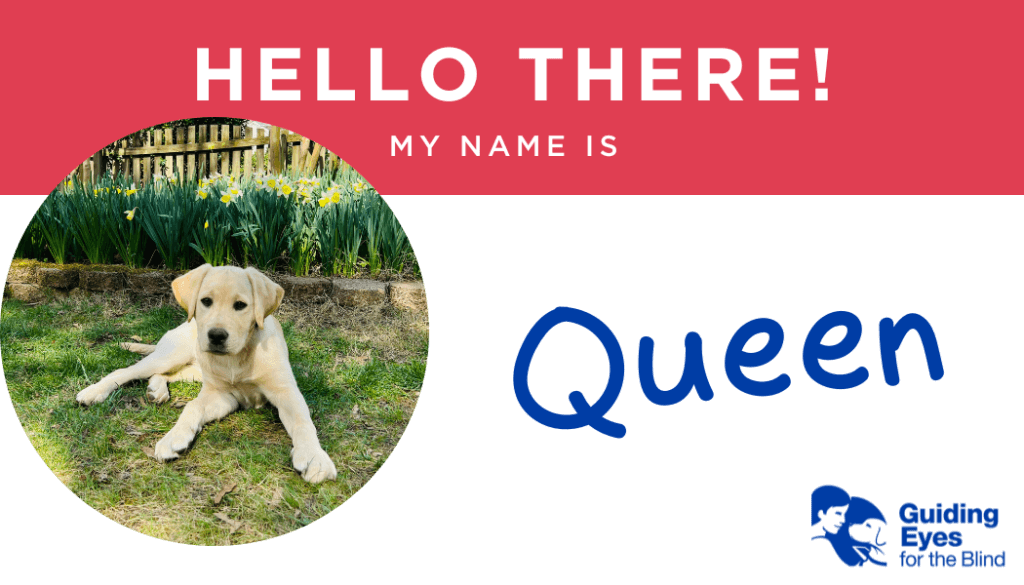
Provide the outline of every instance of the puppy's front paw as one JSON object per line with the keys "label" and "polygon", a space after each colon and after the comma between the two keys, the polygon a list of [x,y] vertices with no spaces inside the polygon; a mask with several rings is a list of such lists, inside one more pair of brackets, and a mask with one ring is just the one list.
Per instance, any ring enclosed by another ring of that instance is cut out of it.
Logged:
{"label": "puppy's front paw", "polygon": [[103,401],[117,388],[116,384],[100,381],[80,391],[76,396],[76,400],[83,405],[91,405],[99,403]]}
{"label": "puppy's front paw", "polygon": [[304,480],[313,484],[328,480],[334,480],[337,475],[335,466],[327,454],[318,444],[312,447],[296,447],[292,449],[293,465],[301,474]]}
{"label": "puppy's front paw", "polygon": [[192,438],[173,429],[157,443],[154,449],[154,456],[156,460],[163,462],[169,461],[178,458],[180,453],[188,447]]}
{"label": "puppy's front paw", "polygon": [[170,396],[166,379],[162,376],[155,376],[150,379],[148,386],[147,397],[155,403],[160,404],[166,402]]}

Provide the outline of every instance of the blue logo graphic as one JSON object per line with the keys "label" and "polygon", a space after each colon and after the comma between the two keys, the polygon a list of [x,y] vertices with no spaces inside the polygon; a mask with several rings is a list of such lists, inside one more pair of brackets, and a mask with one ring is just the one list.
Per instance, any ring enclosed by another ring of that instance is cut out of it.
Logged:
{"label": "blue logo graphic", "polygon": [[844,490],[836,486],[826,485],[815,489],[812,494],[812,542],[816,544],[818,550],[830,551],[848,566],[887,566],[885,553],[882,547],[886,544],[885,536],[886,520],[881,511],[868,500],[858,497],[852,497]]}

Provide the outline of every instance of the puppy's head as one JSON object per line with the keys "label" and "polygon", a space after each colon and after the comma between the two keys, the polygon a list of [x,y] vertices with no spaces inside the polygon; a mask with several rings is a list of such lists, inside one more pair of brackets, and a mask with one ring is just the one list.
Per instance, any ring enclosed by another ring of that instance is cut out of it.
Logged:
{"label": "puppy's head", "polygon": [[189,314],[187,320],[196,319],[200,350],[218,355],[235,355],[244,348],[251,333],[264,325],[264,319],[278,309],[285,290],[254,268],[220,267],[215,268],[206,264],[174,280],[172,286],[176,298]]}

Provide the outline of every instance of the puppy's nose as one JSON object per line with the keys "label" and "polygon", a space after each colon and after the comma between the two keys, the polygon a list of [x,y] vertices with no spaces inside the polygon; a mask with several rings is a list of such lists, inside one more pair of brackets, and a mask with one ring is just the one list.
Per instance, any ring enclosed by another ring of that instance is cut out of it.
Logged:
{"label": "puppy's nose", "polygon": [[229,335],[225,329],[221,328],[213,328],[208,331],[208,337],[212,345],[222,345],[227,339]]}

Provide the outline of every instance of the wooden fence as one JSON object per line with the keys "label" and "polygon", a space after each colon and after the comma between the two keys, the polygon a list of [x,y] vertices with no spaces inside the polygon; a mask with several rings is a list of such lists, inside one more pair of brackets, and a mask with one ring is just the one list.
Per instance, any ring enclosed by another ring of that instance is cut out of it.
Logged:
{"label": "wooden fence", "polygon": [[335,154],[306,138],[272,125],[268,133],[265,129],[244,128],[240,126],[222,125],[198,125],[169,129],[154,129],[137,136],[119,141],[115,146],[96,153],[80,165],[69,177],[76,175],[83,184],[91,184],[107,171],[131,177],[135,184],[141,186],[149,183],[154,175],[160,174],[185,178],[207,177],[217,174],[248,178],[255,173],[288,174],[294,177],[331,172],[347,164]]}

